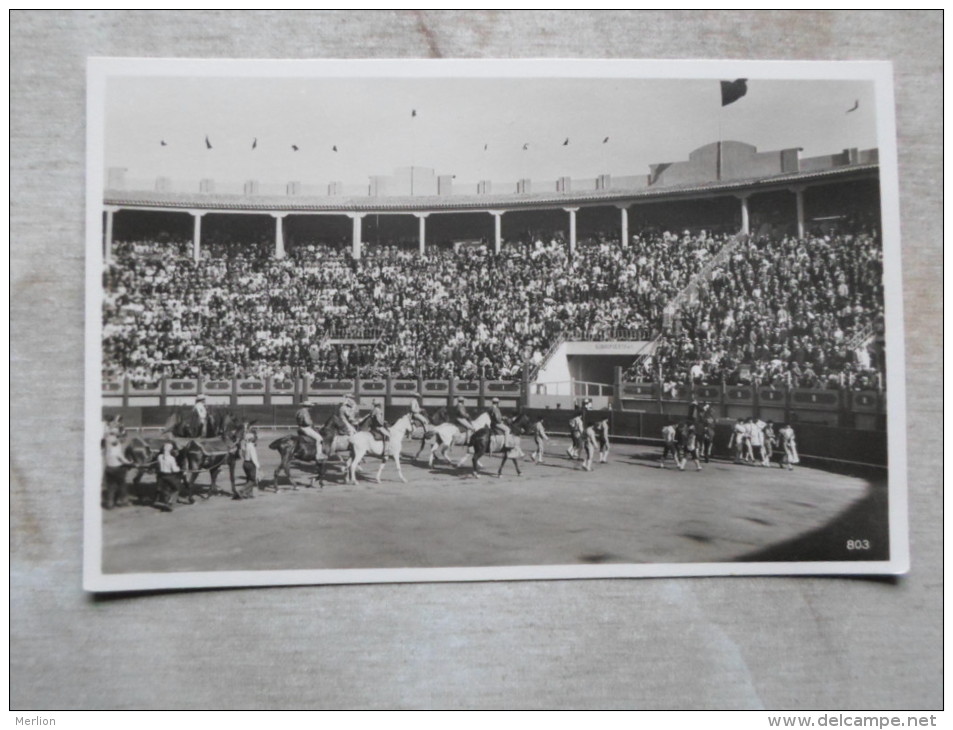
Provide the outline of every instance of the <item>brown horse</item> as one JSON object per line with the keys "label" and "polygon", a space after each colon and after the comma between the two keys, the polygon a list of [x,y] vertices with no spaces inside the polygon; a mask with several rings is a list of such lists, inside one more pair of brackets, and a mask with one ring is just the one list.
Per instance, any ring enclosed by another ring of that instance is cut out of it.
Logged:
{"label": "brown horse", "polygon": [[[492,429],[488,425],[476,431],[471,438],[470,443],[473,449],[472,460],[472,471],[474,477],[479,478],[479,460],[483,455],[499,453],[502,457],[499,469],[496,475],[499,479],[508,458],[513,462],[517,475],[521,475],[519,464],[519,459],[524,456],[518,436],[511,434],[507,435],[491,433]],[[467,457],[466,454],[456,466],[462,466]]]}
{"label": "brown horse", "polygon": [[[269,448],[279,452],[280,462],[274,473],[274,490],[278,492],[278,480],[280,472],[284,472],[293,487],[296,491],[299,483],[294,480],[289,468],[292,461],[302,463],[315,463],[319,472],[310,478],[307,487],[312,488],[316,479],[319,483],[319,487],[323,487],[325,483],[326,466],[328,458],[336,452],[348,450],[348,433],[340,428],[332,416],[319,431],[323,443],[319,447],[312,438],[304,437],[296,433],[284,436],[270,443]],[[329,449],[330,453],[326,453],[325,448]]]}
{"label": "brown horse", "polygon": [[209,413],[208,433],[210,437],[198,439],[192,438],[179,452],[179,464],[186,474],[184,491],[189,503],[194,503],[193,490],[199,473],[208,471],[210,475],[210,485],[203,498],[207,499],[217,492],[216,480],[219,472],[223,466],[228,466],[232,499],[243,499],[253,497],[253,484],[247,483],[240,492],[236,487],[235,474],[235,465],[238,458],[239,445],[247,430],[254,422],[240,422],[230,411],[217,409]]}
{"label": "brown horse", "polygon": [[211,476],[211,484],[205,498],[216,492],[216,481],[218,473],[223,465],[229,465],[233,497],[238,497],[234,476],[234,463],[237,456],[237,448],[245,429],[252,425],[239,423],[236,417],[226,408],[210,408],[206,432],[209,438],[197,439],[191,437],[191,433],[198,433],[196,419],[190,408],[180,408],[171,415],[160,437],[132,437],[127,443],[123,453],[137,471],[132,483],[138,487],[145,473],[155,471],[157,458],[165,441],[172,440],[176,445],[178,460],[185,476],[183,488],[179,495],[180,502],[184,497],[190,504],[194,503],[193,492],[198,473],[207,470]]}

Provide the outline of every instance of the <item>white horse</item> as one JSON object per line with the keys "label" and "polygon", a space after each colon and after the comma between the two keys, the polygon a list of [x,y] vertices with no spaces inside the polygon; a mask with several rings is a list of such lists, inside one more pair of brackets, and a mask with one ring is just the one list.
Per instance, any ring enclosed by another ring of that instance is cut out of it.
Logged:
{"label": "white horse", "polygon": [[347,464],[347,474],[346,483],[353,484],[357,483],[356,475],[358,467],[365,456],[369,454],[381,458],[381,464],[375,477],[377,484],[381,481],[380,477],[388,457],[392,457],[396,466],[398,474],[402,482],[407,483],[401,469],[400,460],[402,443],[408,431],[412,429],[412,414],[408,413],[397,420],[390,428],[390,437],[386,442],[376,439],[373,433],[366,431],[359,432],[349,438],[349,458]]}
{"label": "white horse", "polygon": [[[465,441],[465,432],[454,422],[449,421],[433,427],[434,443],[431,449],[428,464],[430,468],[434,467],[435,458],[439,457],[448,463],[453,463],[449,456],[449,449],[455,445],[463,445]],[[489,415],[485,411],[471,421],[473,428],[472,434],[490,425]]]}

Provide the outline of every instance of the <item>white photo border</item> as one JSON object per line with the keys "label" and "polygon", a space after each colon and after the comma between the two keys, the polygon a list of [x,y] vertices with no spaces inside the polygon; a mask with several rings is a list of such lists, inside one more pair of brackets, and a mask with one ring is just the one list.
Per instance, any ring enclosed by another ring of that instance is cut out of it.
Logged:
{"label": "white photo border", "polygon": [[[548,59],[438,60],[408,59],[345,59],[323,60],[119,58],[90,57],[87,67],[85,418],[84,443],[84,541],[83,586],[86,591],[101,592],[291,585],[706,576],[903,574],[909,570],[905,372],[898,167],[892,63],[883,61],[631,60]],[[107,574],[102,571],[102,513],[100,505],[101,462],[98,427],[102,412],[101,372],[102,350],[102,192],[104,188],[105,95],[108,78],[140,76],[398,78],[600,78],[828,80],[870,81],[874,84],[879,155],[887,382],[888,495],[890,559],[883,561],[753,562],[552,565],[416,568],[266,570]]]}

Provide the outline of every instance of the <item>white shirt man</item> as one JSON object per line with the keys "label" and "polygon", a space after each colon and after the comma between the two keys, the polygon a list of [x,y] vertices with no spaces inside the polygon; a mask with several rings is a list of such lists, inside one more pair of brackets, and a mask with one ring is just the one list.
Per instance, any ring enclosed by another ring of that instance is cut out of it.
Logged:
{"label": "white shirt man", "polygon": [[196,435],[200,437],[205,436],[207,425],[208,412],[205,404],[206,396],[204,395],[197,395],[195,403],[193,407],[193,412],[198,425],[198,432]]}

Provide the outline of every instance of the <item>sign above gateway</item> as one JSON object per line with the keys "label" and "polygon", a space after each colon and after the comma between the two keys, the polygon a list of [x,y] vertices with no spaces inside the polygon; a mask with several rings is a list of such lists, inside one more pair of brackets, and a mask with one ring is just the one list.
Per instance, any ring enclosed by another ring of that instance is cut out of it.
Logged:
{"label": "sign above gateway", "polygon": [[629,341],[566,341],[565,356],[627,355],[636,356],[651,353],[654,349],[654,342],[645,340],[633,340]]}

